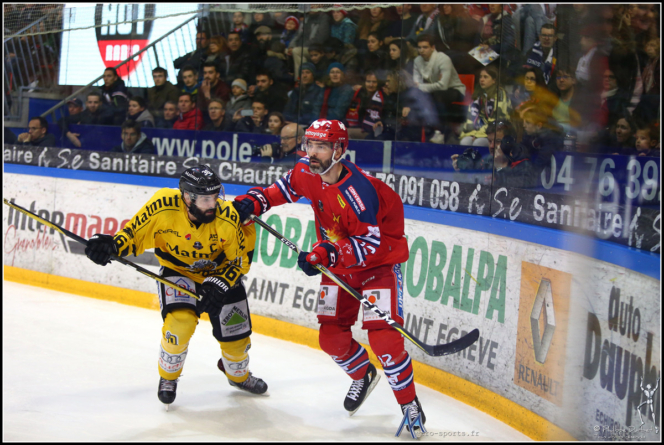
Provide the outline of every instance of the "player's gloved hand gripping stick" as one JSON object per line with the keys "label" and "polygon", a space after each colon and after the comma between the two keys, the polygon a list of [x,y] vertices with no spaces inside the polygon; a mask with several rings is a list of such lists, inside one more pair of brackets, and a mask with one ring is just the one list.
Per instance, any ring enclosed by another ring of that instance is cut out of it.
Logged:
{"label": "player's gloved hand gripping stick", "polygon": [[[358,292],[331,272],[325,267],[320,264],[316,264],[311,267],[315,267],[358,300],[367,308],[374,312],[382,319],[430,356],[442,356],[458,352],[472,345],[479,338],[479,330],[475,329],[464,336],[458,339],[446,344],[431,346],[423,343],[398,323],[390,318],[388,314],[380,310],[379,308]],[[273,235],[291,249],[299,254],[301,250],[298,246],[286,238],[266,223],[251,213],[249,218]]]}
{"label": "player's gloved hand gripping stick", "polygon": [[[122,264],[132,267],[141,273],[160,282],[172,287],[177,287],[181,292],[190,296],[198,300],[202,300],[199,296],[187,289],[177,285],[123,258],[108,252],[100,256],[108,255],[110,258]],[[20,206],[3,199],[5,204],[21,212],[43,224],[56,230],[67,237],[71,238],[87,247],[89,245],[89,241],[25,209]],[[101,241],[103,237],[99,237],[92,241],[93,243]]]}

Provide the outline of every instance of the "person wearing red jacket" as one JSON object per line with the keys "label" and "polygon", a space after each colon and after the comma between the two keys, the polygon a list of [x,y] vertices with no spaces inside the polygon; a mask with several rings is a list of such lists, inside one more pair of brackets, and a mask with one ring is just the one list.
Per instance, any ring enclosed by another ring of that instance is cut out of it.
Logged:
{"label": "person wearing red jacket", "polygon": [[[343,158],[348,145],[348,132],[341,121],[318,119],[306,131],[302,144],[307,154],[283,177],[267,188],[256,187],[235,198],[234,204],[243,222],[251,215],[262,215],[274,206],[295,202],[303,197],[309,199],[315,215],[318,241],[311,252],[301,252],[297,263],[309,277],[320,273],[315,265],[322,264],[397,321],[403,324],[403,281],[400,264],[408,259],[409,251],[404,232],[404,208],[399,195],[387,185]],[[352,338],[351,327],[356,322],[360,302],[324,275],[321,281],[318,307],[319,345],[354,381],[344,401],[344,408],[354,415],[380,378],[363,346]],[[412,421],[421,414],[423,424],[426,419],[416,395],[411,358],[405,350],[403,336],[366,308],[363,312],[363,329],[367,329],[370,346],[381,362],[386,376],[404,415],[408,412]]]}
{"label": "person wearing red jacket", "polygon": [[196,107],[191,94],[186,92],[180,94],[178,101],[178,106],[180,113],[179,117],[176,120],[173,125],[173,129],[194,130],[201,130],[204,125],[204,120],[202,112]]}

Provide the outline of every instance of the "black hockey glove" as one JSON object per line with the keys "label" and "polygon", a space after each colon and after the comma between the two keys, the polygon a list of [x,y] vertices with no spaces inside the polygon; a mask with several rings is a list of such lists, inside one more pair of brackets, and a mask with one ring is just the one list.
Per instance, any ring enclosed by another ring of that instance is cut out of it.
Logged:
{"label": "black hockey glove", "polygon": [[111,255],[118,255],[118,249],[113,236],[102,234],[96,234],[88,240],[85,250],[85,253],[92,262],[104,266],[111,262]]}
{"label": "black hockey glove", "polygon": [[218,315],[223,305],[225,296],[230,289],[229,284],[222,278],[213,276],[205,279],[201,287],[200,296],[203,298],[196,304],[201,313],[206,311],[209,315],[214,316]]}
{"label": "black hockey glove", "polygon": [[252,214],[259,216],[268,211],[271,207],[261,187],[255,187],[247,191],[248,194],[237,196],[233,202],[233,204],[240,217],[240,222],[244,223],[249,217]]}

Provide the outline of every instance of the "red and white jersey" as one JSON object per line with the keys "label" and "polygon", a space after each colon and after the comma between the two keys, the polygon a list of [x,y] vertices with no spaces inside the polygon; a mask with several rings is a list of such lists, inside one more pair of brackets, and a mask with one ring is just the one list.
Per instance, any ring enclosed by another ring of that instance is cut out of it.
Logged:
{"label": "red and white jersey", "polygon": [[327,240],[334,243],[339,253],[339,260],[336,267],[330,269],[333,273],[342,274],[353,273],[353,268],[368,269],[384,265],[402,263],[408,259],[409,253],[404,231],[404,209],[399,195],[384,183],[358,168],[355,164],[345,160],[339,161],[347,171],[340,181],[331,185],[323,182],[320,175],[312,173],[309,168],[309,157],[304,157],[285,175],[263,191],[272,206],[295,202],[302,197],[309,199],[315,214],[318,241]]}

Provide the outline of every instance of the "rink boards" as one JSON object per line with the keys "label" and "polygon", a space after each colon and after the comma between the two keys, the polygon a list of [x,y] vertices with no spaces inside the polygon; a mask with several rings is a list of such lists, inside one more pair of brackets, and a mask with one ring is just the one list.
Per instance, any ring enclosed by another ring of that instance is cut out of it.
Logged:
{"label": "rink boards", "polygon": [[[636,407],[647,400],[639,385],[655,384],[660,372],[660,280],[592,257],[593,243],[589,240],[586,255],[498,235],[444,225],[446,214],[440,211],[440,224],[409,219],[405,222],[411,259],[402,264],[404,327],[428,344],[449,342],[477,327],[482,335],[475,345],[456,355],[439,358],[429,357],[409,342],[405,343],[414,360],[424,365],[416,369],[416,381],[446,392],[499,418],[535,439],[562,439],[561,430],[580,440],[601,440],[630,437],[656,440],[650,411],[641,410],[645,423],[642,427]],[[113,233],[150,198],[157,188],[47,177],[6,174],[3,183],[4,197],[86,238],[97,232]],[[156,283],[131,269],[115,263],[102,269],[84,258],[83,247],[3,206],[4,265],[110,286],[129,303],[119,287],[155,295]],[[318,279],[308,277],[298,270],[294,253],[258,227],[254,263],[245,281],[252,313],[306,328],[317,329]],[[313,212],[305,204],[275,207],[263,219],[306,250],[315,239]],[[152,254],[128,258],[155,272],[159,271]],[[359,322],[353,329],[359,342],[369,344]],[[660,411],[660,389],[654,395],[655,413]],[[525,230],[522,224],[514,230]]]}

